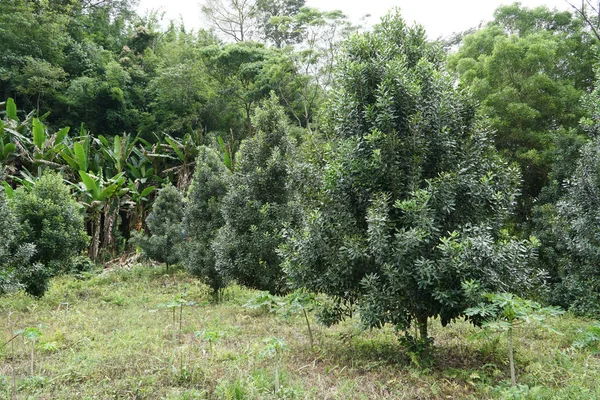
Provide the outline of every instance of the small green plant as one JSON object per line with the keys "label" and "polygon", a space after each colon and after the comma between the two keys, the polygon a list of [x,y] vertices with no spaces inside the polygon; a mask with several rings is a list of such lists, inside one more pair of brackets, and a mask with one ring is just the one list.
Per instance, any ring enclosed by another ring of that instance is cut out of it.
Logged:
{"label": "small green plant", "polygon": [[284,298],[282,303],[279,303],[279,307],[276,314],[286,317],[293,314],[302,313],[306,323],[311,349],[314,349],[314,341],[311,327],[308,316],[308,313],[313,311],[317,302],[316,298],[314,294],[304,289],[298,289]]}
{"label": "small green plant", "polygon": [[591,351],[595,354],[600,354],[600,322],[596,322],[589,326],[584,330],[580,334],[577,340],[573,343],[572,347],[576,349],[587,349]]}
{"label": "small green plant", "polygon": [[210,343],[209,344],[210,353],[214,355],[213,347],[221,338],[223,336],[221,332],[212,330],[213,331],[209,331],[205,330],[203,331],[199,331],[195,332],[196,339],[197,338],[199,338],[206,342]]}
{"label": "small green plant", "polygon": [[270,337],[263,340],[265,347],[261,353],[261,357],[267,357],[275,360],[275,393],[278,393],[280,389],[279,375],[279,371],[280,365],[284,352],[288,350],[287,345],[283,339],[274,337]]}
{"label": "small green plant", "polygon": [[472,317],[473,322],[479,325],[487,331],[502,333],[507,333],[509,344],[509,360],[512,386],[516,386],[516,376],[514,358],[514,333],[515,329],[524,324],[537,324],[552,329],[544,323],[547,317],[559,315],[563,313],[562,309],[555,307],[542,307],[539,303],[529,300],[523,299],[510,293],[487,293],[483,295],[486,301],[481,303],[475,307],[469,308],[464,312],[467,316]]}
{"label": "small green plant", "polygon": [[36,327],[29,327],[15,333],[15,335],[22,335],[25,339],[29,341],[31,346],[30,349],[30,374],[33,378],[34,374],[34,363],[35,345],[39,340],[42,335],[42,333],[40,329]]}
{"label": "small green plant", "polygon": [[413,364],[419,368],[428,368],[432,366],[433,362],[432,349],[433,351],[433,338],[429,337],[425,339],[410,335],[409,333],[405,331],[403,336],[399,336],[399,342],[406,350]]}
{"label": "small green plant", "polygon": [[[161,303],[156,306],[160,309],[164,308],[172,310],[173,326],[173,343],[175,340],[176,332],[178,337],[177,342],[180,343],[181,339],[182,324],[183,318],[183,309],[186,305],[188,307],[197,305],[197,303],[193,301],[189,301],[185,299],[185,294],[181,294],[168,303]],[[179,309],[179,314],[178,329],[176,329],[177,322],[176,313],[177,309]],[[155,312],[156,310],[150,310]]]}
{"label": "small green plant", "polygon": [[281,302],[281,298],[273,295],[265,291],[261,291],[242,306],[245,308],[252,310],[258,310],[266,314],[274,311],[280,308]]}

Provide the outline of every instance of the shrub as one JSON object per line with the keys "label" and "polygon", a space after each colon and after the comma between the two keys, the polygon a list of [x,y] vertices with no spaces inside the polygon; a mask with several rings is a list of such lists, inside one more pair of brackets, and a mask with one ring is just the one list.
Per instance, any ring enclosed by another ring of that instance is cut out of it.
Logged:
{"label": "shrub", "polygon": [[183,224],[187,240],[184,247],[185,256],[183,261],[186,268],[191,274],[199,277],[211,287],[216,298],[218,297],[220,290],[226,286],[227,278],[221,271],[216,268],[215,255],[211,245],[218,230],[224,223],[221,211],[221,206],[228,189],[227,180],[230,176],[230,172],[216,152],[207,147],[201,146],[197,159],[194,179],[188,193],[188,203],[185,209]]}
{"label": "shrub", "polygon": [[273,95],[256,112],[252,120],[256,130],[255,136],[242,142],[230,191],[224,200],[222,209],[225,224],[219,231],[213,245],[217,258],[217,267],[245,286],[274,293],[285,291],[286,285],[277,248],[283,241],[282,229],[292,220],[292,209],[289,205],[291,198],[291,191],[288,184],[289,178],[289,160],[294,148],[289,138],[287,118],[283,109],[279,106],[277,97]]}
{"label": "shrub", "polygon": [[[24,187],[16,190],[11,203],[17,222],[22,228],[20,243],[30,243],[35,244],[35,252],[32,256],[30,267],[26,268],[22,265],[16,271],[27,292],[34,295],[41,295],[46,289],[47,280],[52,276],[68,270],[70,260],[86,248],[89,240],[84,228],[84,217],[79,206],[64,183],[60,174],[52,173],[46,173],[35,182],[29,192]],[[25,249],[22,244],[21,249]]]}
{"label": "shrub", "polygon": [[184,210],[184,198],[180,191],[176,189],[173,185],[169,184],[160,190],[156,200],[146,222],[151,236],[140,233],[135,233],[132,241],[135,245],[139,246],[144,254],[151,259],[160,262],[164,262],[167,266],[177,264],[181,258],[181,247],[183,240],[182,236],[183,232],[182,226],[182,222]]}
{"label": "shrub", "polygon": [[20,233],[20,226],[13,212],[7,203],[3,188],[0,186],[0,295],[16,289],[21,286],[18,274],[17,266],[21,266],[29,264],[31,258],[35,252],[35,248],[32,244],[19,245],[18,241]]}

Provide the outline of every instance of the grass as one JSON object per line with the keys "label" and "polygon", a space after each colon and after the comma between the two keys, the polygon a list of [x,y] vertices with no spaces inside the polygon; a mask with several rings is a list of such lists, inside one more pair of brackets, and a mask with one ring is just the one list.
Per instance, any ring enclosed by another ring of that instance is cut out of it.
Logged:
{"label": "grass", "polygon": [[[15,399],[394,399],[479,399],[494,398],[600,399],[600,357],[587,350],[574,350],[572,344],[592,322],[567,315],[552,321],[552,326],[563,334],[524,328],[517,333],[516,361],[519,386],[510,388],[506,340],[491,337],[470,339],[479,330],[461,321],[443,329],[436,320],[431,323],[430,330],[436,345],[431,368],[416,367],[400,345],[393,328],[361,332],[355,319],[331,328],[314,325],[315,348],[311,350],[302,313],[287,319],[241,307],[256,293],[234,286],[226,290],[224,302],[213,304],[208,288],[183,272],[139,266],[132,269],[91,275],[87,278],[63,277],[55,279],[46,295],[36,300],[20,292],[0,299],[0,343],[4,343],[16,331],[31,327],[38,327],[43,334],[35,346],[34,376],[31,372],[31,342],[19,337],[0,349],[0,398]],[[281,338],[287,347],[278,360],[264,356],[266,338]],[[182,297],[196,305],[183,307],[181,333],[179,329],[179,309],[174,320],[171,309],[157,307]],[[280,390],[275,393],[275,370],[277,366]],[[69,303],[68,315],[64,306],[64,301]]]}

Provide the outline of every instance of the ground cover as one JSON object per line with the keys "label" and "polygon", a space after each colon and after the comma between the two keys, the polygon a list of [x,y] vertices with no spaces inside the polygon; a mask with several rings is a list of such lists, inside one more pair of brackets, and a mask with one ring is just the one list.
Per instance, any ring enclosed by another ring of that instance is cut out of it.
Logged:
{"label": "ground cover", "polygon": [[[235,286],[226,290],[223,301],[218,304],[213,303],[210,289],[183,271],[156,267],[137,266],[131,269],[100,272],[78,277],[69,276],[54,279],[48,292],[39,300],[18,292],[0,299],[0,346],[28,327],[27,334],[20,334],[0,349],[0,398],[17,399],[343,399],[459,399],[506,398],[600,399],[600,358],[594,351],[593,321],[566,314],[549,322],[558,333],[532,327],[520,327],[515,355],[519,385],[511,389],[506,339],[495,335],[477,335],[480,331],[466,322],[457,322],[443,329],[437,320],[431,323],[430,333],[436,341],[430,364],[418,366],[400,344],[393,328],[388,326],[381,330],[361,331],[356,318],[330,328],[319,326],[310,315],[315,345],[311,348],[304,317],[301,313],[287,317],[243,306],[258,293]],[[591,345],[582,349],[572,345],[577,341]]]}

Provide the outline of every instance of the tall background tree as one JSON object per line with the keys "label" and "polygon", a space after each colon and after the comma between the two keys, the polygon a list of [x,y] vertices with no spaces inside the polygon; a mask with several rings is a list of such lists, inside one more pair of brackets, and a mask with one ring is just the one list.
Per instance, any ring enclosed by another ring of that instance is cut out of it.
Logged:
{"label": "tall background tree", "polygon": [[517,211],[517,222],[526,223],[522,228],[528,230],[532,207],[544,186],[548,184],[548,174],[552,168],[555,149],[564,142],[563,137],[577,135],[578,120],[586,114],[580,101],[582,95],[591,88],[594,80],[593,67],[595,60],[594,39],[587,33],[584,21],[565,11],[552,11],[544,7],[529,9],[516,4],[497,8],[493,21],[483,28],[465,37],[457,53],[449,57],[449,68],[458,74],[462,85],[470,90],[482,106],[482,112],[490,117],[492,128],[496,131],[495,140],[496,148],[511,162],[518,163],[523,177],[522,194]]}

